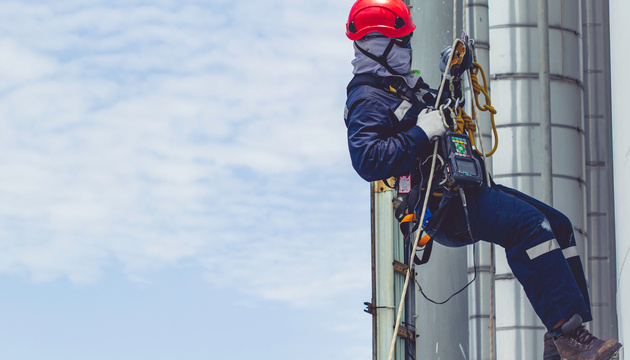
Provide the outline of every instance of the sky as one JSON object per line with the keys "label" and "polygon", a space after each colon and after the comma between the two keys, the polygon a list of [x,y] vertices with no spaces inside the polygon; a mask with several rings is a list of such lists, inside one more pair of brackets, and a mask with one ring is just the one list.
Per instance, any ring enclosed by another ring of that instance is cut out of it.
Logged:
{"label": "sky", "polygon": [[0,343],[2,358],[15,360],[270,359],[365,359],[371,356],[371,316],[363,312],[363,302],[370,300],[370,227],[369,186],[352,170],[347,149],[343,113],[346,83],[351,79],[352,46],[343,31],[352,0],[303,1],[299,0],[234,1],[222,0],[4,0],[0,1]]}

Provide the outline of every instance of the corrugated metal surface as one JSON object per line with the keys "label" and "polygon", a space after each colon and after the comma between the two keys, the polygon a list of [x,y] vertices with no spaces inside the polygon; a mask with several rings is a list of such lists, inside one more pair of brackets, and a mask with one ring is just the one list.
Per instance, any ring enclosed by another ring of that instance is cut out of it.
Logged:
{"label": "corrugated metal surface", "polygon": [[612,166],[612,146],[610,86],[610,65],[608,2],[597,0],[582,0],[583,8],[584,72],[584,117],[586,136],[586,164],[588,237],[589,257],[586,263],[594,320],[591,326],[593,333],[602,338],[617,338],[616,302],[615,296],[616,284],[614,225],[614,206]]}

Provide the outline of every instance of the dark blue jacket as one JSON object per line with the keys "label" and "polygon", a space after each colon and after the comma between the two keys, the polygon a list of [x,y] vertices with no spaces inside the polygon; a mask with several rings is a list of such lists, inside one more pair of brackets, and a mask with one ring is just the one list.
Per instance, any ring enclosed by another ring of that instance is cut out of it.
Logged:
{"label": "dark blue jacket", "polygon": [[[435,241],[446,246],[463,246],[482,239],[504,247],[510,268],[523,287],[536,312],[549,330],[561,319],[580,313],[584,321],[592,320],[587,289],[579,256],[566,258],[562,251],[576,246],[572,225],[568,218],[556,210],[515,190],[499,185],[467,188],[469,215],[464,213],[462,205],[453,190],[444,192],[439,205],[424,231]],[[360,176],[369,181],[386,179],[390,177],[409,174],[417,164],[416,157],[423,159],[431,155],[432,147],[425,133],[416,124],[418,114],[426,105],[417,101],[413,104],[390,92],[386,88],[363,84],[349,87],[345,119],[348,130],[348,142],[353,166]],[[528,251],[536,247],[550,248],[548,242],[557,242],[560,248],[532,258]],[[470,230],[472,239],[468,235]]]}
{"label": "dark blue jacket", "polygon": [[419,156],[423,158],[430,156],[432,152],[432,147],[427,136],[422,129],[416,126],[417,117],[420,111],[426,107],[426,103],[418,102],[415,105],[390,91],[370,85],[358,85],[348,89],[348,95],[344,117],[348,132],[348,143],[353,167],[362,178],[368,181],[373,181],[387,179],[393,176],[409,175],[413,167],[418,164],[414,160]]}

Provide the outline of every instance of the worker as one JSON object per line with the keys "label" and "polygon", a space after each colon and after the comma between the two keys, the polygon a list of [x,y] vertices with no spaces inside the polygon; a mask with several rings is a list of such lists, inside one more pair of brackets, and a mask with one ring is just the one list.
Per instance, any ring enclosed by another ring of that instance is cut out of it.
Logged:
{"label": "worker", "polygon": [[[509,265],[522,286],[535,311],[548,331],[545,335],[545,359],[607,360],[615,357],[622,346],[617,340],[600,340],[591,334],[582,324],[592,320],[589,298],[581,262],[578,255],[572,225],[565,215],[537,200],[508,187],[494,184],[477,186],[466,189],[468,215],[464,213],[462,202],[454,190],[444,189],[443,199],[432,201],[434,215],[428,222],[426,229],[435,229],[434,240],[448,246],[463,246],[482,239],[504,247]],[[367,181],[385,180],[394,177],[410,177],[411,186],[418,186],[428,175],[433,141],[443,135],[446,129],[441,113],[429,107],[435,105],[435,96],[416,71],[411,71],[411,40],[415,27],[408,6],[401,0],[357,0],[351,9],[346,28],[346,36],[354,42],[353,79],[347,87],[348,94],[344,116],[352,165],[359,175]],[[450,50],[446,49],[442,55],[444,69]],[[468,59],[461,65],[466,66],[473,62]]]}

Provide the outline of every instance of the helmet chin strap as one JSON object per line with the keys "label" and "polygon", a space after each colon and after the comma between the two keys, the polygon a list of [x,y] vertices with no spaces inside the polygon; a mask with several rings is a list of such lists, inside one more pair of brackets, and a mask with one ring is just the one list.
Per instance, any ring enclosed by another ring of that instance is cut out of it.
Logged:
{"label": "helmet chin strap", "polygon": [[389,65],[387,61],[387,57],[389,53],[392,49],[395,44],[394,39],[390,39],[390,41],[388,45],[381,56],[377,56],[369,52],[358,45],[357,41],[354,41],[355,46],[366,56],[382,65],[384,67],[393,75],[403,76],[405,75],[395,70]]}

